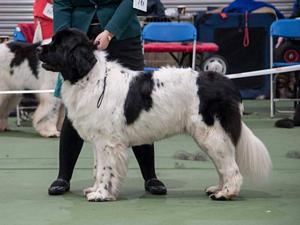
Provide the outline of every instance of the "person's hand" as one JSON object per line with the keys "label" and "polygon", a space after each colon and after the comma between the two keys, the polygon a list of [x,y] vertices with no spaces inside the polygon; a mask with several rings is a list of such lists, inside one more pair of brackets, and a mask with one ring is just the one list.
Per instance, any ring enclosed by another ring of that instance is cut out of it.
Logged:
{"label": "person's hand", "polygon": [[107,48],[113,36],[109,31],[105,30],[102,32],[95,38],[94,43],[97,47],[99,49],[103,50]]}

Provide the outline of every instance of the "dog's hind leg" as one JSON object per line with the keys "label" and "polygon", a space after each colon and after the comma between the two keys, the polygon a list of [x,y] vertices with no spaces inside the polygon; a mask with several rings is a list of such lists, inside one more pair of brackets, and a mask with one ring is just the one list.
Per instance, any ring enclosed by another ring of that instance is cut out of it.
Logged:
{"label": "dog's hind leg", "polygon": [[0,132],[8,130],[8,126],[7,122],[9,114],[17,105],[20,101],[21,99],[21,95],[9,95],[3,94],[5,95],[0,95]]}
{"label": "dog's hind leg", "polygon": [[0,132],[5,131],[8,129],[7,121],[8,117],[8,106],[9,96],[7,95],[0,95]]}
{"label": "dog's hind leg", "polygon": [[113,141],[103,142],[100,145],[99,142],[93,145],[96,147],[94,148],[96,157],[96,178],[94,186],[90,188],[85,189],[84,193],[89,201],[109,201],[116,200],[122,180],[126,174],[127,170],[127,154],[126,152],[127,146],[119,142]]}
{"label": "dog's hind leg", "polygon": [[219,175],[219,185],[208,188],[206,190],[207,193],[210,194],[210,198],[217,200],[224,200],[231,199],[239,193],[242,182],[242,177],[239,170],[238,166],[235,160],[235,148],[230,138],[221,126],[219,122],[216,120],[213,126],[207,126],[201,121],[194,125],[192,135],[203,151],[204,150],[206,152],[213,162],[216,168]]}
{"label": "dog's hind leg", "polygon": [[39,101],[39,104],[33,116],[33,125],[34,127],[41,136],[46,137],[59,137],[60,133],[57,129],[57,123],[59,119],[59,113],[61,104],[61,100],[55,97],[50,94],[40,94],[38,97]]}

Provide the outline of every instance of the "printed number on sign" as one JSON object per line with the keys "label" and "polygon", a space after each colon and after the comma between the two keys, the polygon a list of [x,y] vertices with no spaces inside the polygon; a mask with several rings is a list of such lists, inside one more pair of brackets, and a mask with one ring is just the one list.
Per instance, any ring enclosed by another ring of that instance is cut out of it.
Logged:
{"label": "printed number on sign", "polygon": [[43,11],[43,14],[48,17],[52,19],[53,19],[53,4],[47,3]]}
{"label": "printed number on sign", "polygon": [[145,13],[147,10],[147,0],[133,0],[133,8],[144,11]]}

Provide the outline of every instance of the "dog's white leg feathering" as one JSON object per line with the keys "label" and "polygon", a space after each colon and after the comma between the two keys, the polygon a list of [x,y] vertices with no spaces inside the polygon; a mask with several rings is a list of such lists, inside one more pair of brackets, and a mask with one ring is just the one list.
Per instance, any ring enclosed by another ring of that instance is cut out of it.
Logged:
{"label": "dog's white leg feathering", "polygon": [[254,181],[259,181],[268,178],[272,167],[272,163],[267,149],[260,139],[256,137],[250,129],[242,122],[241,136],[237,144],[236,155],[236,160],[241,172],[244,176],[249,178]]}
{"label": "dog's white leg feathering", "polygon": [[213,162],[216,168],[219,175],[219,183],[218,185],[207,188],[206,191],[213,199],[223,200],[230,199],[238,194],[240,190],[242,183],[243,179],[239,171],[238,165],[235,160],[235,148],[230,138],[221,126],[219,122],[216,121],[213,126],[207,126],[202,122],[195,124],[195,128],[193,134],[193,136],[201,148],[201,149],[205,151]]}
{"label": "dog's white leg feathering", "polygon": [[0,132],[3,131],[8,130],[8,118],[9,114],[17,105],[20,101],[21,99],[21,95],[0,95]]}
{"label": "dog's white leg feathering", "polygon": [[96,169],[96,180],[94,186],[90,188],[85,189],[84,193],[89,201],[111,201],[116,199],[119,193],[119,189],[121,184],[122,179],[125,177],[127,170],[127,148],[124,144],[113,141],[108,141],[110,142],[105,142],[94,144],[96,153],[95,154],[97,158],[96,161],[97,164]]}
{"label": "dog's white leg feathering", "polygon": [[92,143],[93,147],[92,146],[93,154],[93,178],[96,179],[97,171],[97,149],[95,145],[93,144]]}
{"label": "dog's white leg feathering", "polygon": [[46,137],[58,137],[60,136],[60,132],[58,130],[57,123],[59,119],[59,114],[61,102],[61,100],[51,95],[53,94],[41,94],[38,96],[39,102],[39,104],[33,116],[33,124],[34,128],[38,131],[41,136]]}
{"label": "dog's white leg feathering", "polygon": [[[97,178],[97,147],[95,142],[92,142],[93,159],[93,177],[95,181]],[[84,189],[83,192],[85,196],[89,193],[94,192],[98,189],[97,188],[96,181],[94,185],[95,186],[89,187]]]}

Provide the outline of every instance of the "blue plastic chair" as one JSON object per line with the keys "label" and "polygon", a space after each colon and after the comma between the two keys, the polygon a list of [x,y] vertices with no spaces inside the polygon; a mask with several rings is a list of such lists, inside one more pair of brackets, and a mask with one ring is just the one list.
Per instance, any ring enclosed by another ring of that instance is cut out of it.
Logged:
{"label": "blue plastic chair", "polygon": [[142,39],[143,45],[147,42],[162,42],[166,43],[171,42],[193,42],[192,57],[192,68],[195,69],[196,51],[196,47],[197,33],[196,29],[193,24],[186,22],[154,22],[147,24],[144,28],[142,32]]}
{"label": "blue plastic chair", "polygon": [[19,27],[16,27],[13,33],[13,39],[14,41],[27,42],[27,41],[24,35]]}
{"label": "blue plastic chair", "polygon": [[[299,39],[300,37],[300,20],[296,19],[282,19],[274,22],[272,24],[270,28],[270,68],[300,64],[300,63],[292,63],[278,62],[274,62],[273,51],[274,46],[273,39],[279,37],[281,37],[289,39]],[[276,112],[283,113],[288,113],[293,111],[282,111],[276,110],[276,106],[275,103],[282,100],[287,101],[300,101],[300,99],[283,99],[275,98],[276,84],[276,76],[274,80],[274,78],[273,74],[270,74],[270,105],[271,103],[270,110],[270,117],[274,117]]]}

